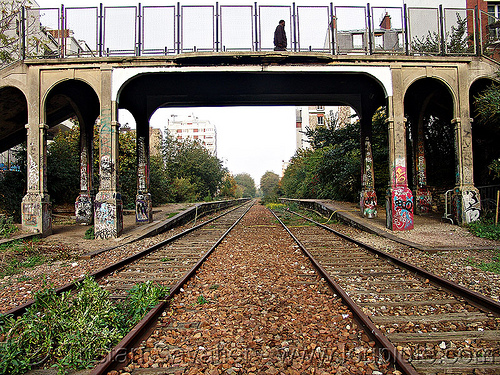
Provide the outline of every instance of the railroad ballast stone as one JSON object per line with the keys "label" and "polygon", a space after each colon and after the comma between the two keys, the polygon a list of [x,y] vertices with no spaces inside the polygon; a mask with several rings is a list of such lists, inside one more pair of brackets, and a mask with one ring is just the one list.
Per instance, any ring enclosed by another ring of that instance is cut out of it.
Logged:
{"label": "railroad ballast stone", "polygon": [[262,206],[256,204],[207,260],[194,277],[183,287],[184,291],[174,297],[169,310],[164,312],[154,333],[128,356],[133,360],[123,371],[134,373],[134,369],[176,367],[185,374],[205,373],[216,374],[228,373],[302,374],[306,373],[327,374],[355,374],[392,373],[387,363],[378,363],[375,345],[354,321],[347,307],[328,288],[326,282],[318,277],[304,279],[303,275],[315,275],[315,269],[281,228],[277,227],[271,214]]}

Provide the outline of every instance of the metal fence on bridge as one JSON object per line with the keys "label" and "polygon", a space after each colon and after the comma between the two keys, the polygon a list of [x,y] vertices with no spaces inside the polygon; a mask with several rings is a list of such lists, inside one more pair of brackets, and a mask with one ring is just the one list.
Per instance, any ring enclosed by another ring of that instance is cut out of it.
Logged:
{"label": "metal fence on bridge", "polygon": [[280,19],[285,20],[288,39],[288,51],[299,52],[321,52],[335,54],[476,55],[482,54],[486,49],[499,44],[498,19],[475,9],[437,7],[433,8],[405,7],[337,6],[332,3],[328,6],[298,6],[294,3],[288,6],[260,5],[256,3],[245,5],[182,5],[178,3],[170,6],[111,6],[87,7],[33,8],[22,7],[13,14],[4,16],[0,23],[0,32],[7,36],[0,48],[2,63],[26,58],[167,55],[198,51],[222,52],[227,51],[273,51],[273,32]]}

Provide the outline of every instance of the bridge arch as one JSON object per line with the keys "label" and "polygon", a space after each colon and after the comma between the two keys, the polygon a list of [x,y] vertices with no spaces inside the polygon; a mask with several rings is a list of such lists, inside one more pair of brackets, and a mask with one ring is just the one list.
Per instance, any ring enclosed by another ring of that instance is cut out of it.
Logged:
{"label": "bridge arch", "polygon": [[[233,67],[199,71],[176,69],[149,72],[141,71],[137,74],[121,75],[115,88],[117,108],[127,110],[134,116],[137,126],[138,180],[138,195],[136,201],[136,213],[150,212],[149,180],[147,164],[149,156],[149,120],[154,112],[161,107],[251,106],[314,105],[350,105],[360,117],[362,154],[364,160],[371,137],[371,122],[374,114],[378,108],[387,104],[387,97],[392,91],[389,68],[379,69],[383,74],[375,75],[376,69],[313,69],[303,68],[299,70],[275,67],[274,69],[258,69]],[[140,215],[145,218],[151,215]]]}
{"label": "bridge arch", "polygon": [[80,79],[64,79],[54,84],[47,92],[43,100],[43,112],[44,122],[49,128],[62,122],[72,117],[77,119],[80,130],[80,139],[79,143],[80,157],[80,177],[79,188],[80,192],[75,203],[75,211],[77,223],[86,224],[90,225],[93,221],[94,190],[92,185],[93,167],[93,142],[94,126],[100,114],[100,99],[90,84]]}
{"label": "bridge arch", "polygon": [[0,153],[19,144],[26,140],[26,131],[25,126],[28,122],[28,103],[26,94],[21,87],[9,85],[0,86],[0,125],[2,141],[0,145]]}
{"label": "bridge arch", "polygon": [[480,192],[483,211],[493,209],[496,197],[495,193],[498,188],[498,181],[495,180],[488,167],[494,160],[500,159],[500,126],[497,122],[485,121],[479,117],[475,99],[482,91],[494,84],[499,85],[498,80],[488,77],[479,77],[471,83],[469,96],[471,116],[474,120],[472,127],[472,143],[474,170],[474,181]]}
{"label": "bridge arch", "polygon": [[456,104],[457,100],[452,88],[444,79],[435,77],[420,77],[412,82],[405,91],[404,104],[405,116],[407,120],[407,143],[408,181],[414,193],[415,201],[415,212],[419,214],[431,213],[433,207],[437,207],[440,212],[444,212],[444,207],[439,198],[448,190],[454,188],[456,181],[455,150],[455,130],[452,122],[457,113]]}

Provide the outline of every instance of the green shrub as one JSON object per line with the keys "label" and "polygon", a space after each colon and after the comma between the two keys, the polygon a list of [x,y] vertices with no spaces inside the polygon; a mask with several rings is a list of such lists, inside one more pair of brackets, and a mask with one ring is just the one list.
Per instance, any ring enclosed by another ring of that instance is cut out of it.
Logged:
{"label": "green shrub", "polygon": [[494,220],[482,219],[477,221],[469,223],[468,226],[468,230],[475,235],[479,237],[494,240],[500,240],[500,225],[495,225],[493,221]]}
{"label": "green shrub", "polygon": [[0,237],[4,238],[8,238],[14,233],[19,229],[14,225],[12,217],[8,217],[0,215]]}

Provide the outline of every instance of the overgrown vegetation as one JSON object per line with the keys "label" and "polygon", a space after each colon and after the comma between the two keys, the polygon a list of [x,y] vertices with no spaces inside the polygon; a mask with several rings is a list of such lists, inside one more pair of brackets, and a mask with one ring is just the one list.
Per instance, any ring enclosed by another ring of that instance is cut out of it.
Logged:
{"label": "overgrown vegetation", "polygon": [[468,228],[470,232],[479,237],[494,240],[500,240],[500,225],[496,225],[492,219],[486,218],[481,218],[480,220],[472,222],[468,224]]}
{"label": "overgrown vegetation", "polygon": [[15,226],[13,222],[13,218],[2,215],[0,215],[0,238],[8,238],[19,229]]}
{"label": "overgrown vegetation", "polygon": [[495,273],[500,274],[500,251],[496,250],[492,258],[492,262],[486,262],[484,261],[480,263],[478,263],[473,260],[469,259],[469,263],[474,266],[484,271],[492,272]]}
{"label": "overgrown vegetation", "polygon": [[150,309],[167,293],[167,289],[149,282],[137,285],[132,289],[124,302],[116,304],[109,299],[109,292],[103,290],[92,278],[87,277],[78,285],[77,292],[74,297],[68,292],[56,296],[54,289],[48,288],[36,293],[33,305],[19,318],[15,320],[12,316],[0,315],[0,374],[22,374],[32,368],[41,366],[57,368],[61,374],[69,370],[90,368],[118,342],[142,317]]}
{"label": "overgrown vegetation", "polygon": [[[313,129],[307,129],[307,135],[312,147],[311,149],[299,149],[290,162],[280,183],[280,188],[283,195],[292,198],[310,198],[331,199],[354,202],[358,200],[361,187],[360,171],[361,167],[360,138],[360,127],[358,121],[339,128],[335,117],[329,117],[325,125]],[[373,117],[372,154],[374,162],[375,182],[375,187],[378,196],[383,197],[387,188],[388,174],[387,162],[388,152],[387,130],[385,124],[385,113],[382,107]]]}

